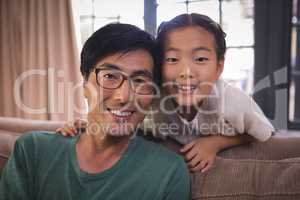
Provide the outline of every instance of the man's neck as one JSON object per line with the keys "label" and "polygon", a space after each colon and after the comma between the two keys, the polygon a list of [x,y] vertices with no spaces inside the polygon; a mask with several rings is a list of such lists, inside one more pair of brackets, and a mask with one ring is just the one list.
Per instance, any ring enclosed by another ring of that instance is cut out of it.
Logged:
{"label": "man's neck", "polygon": [[110,168],[120,159],[128,147],[130,140],[130,136],[116,137],[108,134],[104,135],[99,133],[97,134],[88,132],[89,129],[87,127],[87,132],[81,135],[79,140],[76,145],[76,149],[78,161],[81,169],[90,173],[98,173]]}

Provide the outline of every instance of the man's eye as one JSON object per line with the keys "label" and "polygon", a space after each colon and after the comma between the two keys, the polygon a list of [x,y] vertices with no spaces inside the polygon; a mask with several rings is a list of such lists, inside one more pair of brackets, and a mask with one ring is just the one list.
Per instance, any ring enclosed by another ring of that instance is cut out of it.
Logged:
{"label": "man's eye", "polygon": [[105,74],[103,77],[106,79],[117,79],[118,77],[114,74]]}
{"label": "man's eye", "polygon": [[132,80],[134,84],[143,84],[151,82],[151,79],[147,77],[135,77],[137,78],[133,78]]}
{"label": "man's eye", "polygon": [[169,57],[165,59],[166,62],[171,63],[177,62],[179,60],[176,58]]}
{"label": "man's eye", "polygon": [[139,78],[141,79],[133,79],[133,82],[138,84],[143,83],[147,82],[146,81],[146,80]]}
{"label": "man's eye", "polygon": [[201,62],[201,63],[209,60],[207,59],[209,58],[203,57],[199,57],[195,58],[196,63],[197,62]]}

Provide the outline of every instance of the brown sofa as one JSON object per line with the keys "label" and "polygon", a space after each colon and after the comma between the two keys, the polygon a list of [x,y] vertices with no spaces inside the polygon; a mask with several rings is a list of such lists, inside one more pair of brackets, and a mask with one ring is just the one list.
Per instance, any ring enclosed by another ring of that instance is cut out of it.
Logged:
{"label": "brown sofa", "polygon": [[10,154],[13,149],[14,144],[17,138],[26,132],[38,130],[42,130],[55,131],[58,127],[62,127],[64,123],[64,122],[57,121],[35,120],[24,119],[18,118],[14,118],[0,117],[0,177],[3,168]]}
{"label": "brown sofa", "polygon": [[[192,199],[233,200],[271,199],[278,200],[292,200],[300,199],[300,133],[279,132],[268,141],[264,143],[256,142],[251,144],[240,146],[226,150],[220,153],[212,169],[205,173],[199,173],[191,174],[192,186]],[[62,126],[64,122],[37,120],[29,120],[13,118],[6,118],[0,117],[0,174],[11,152],[16,139],[25,132],[36,130],[48,130],[53,131],[57,128]],[[178,147],[173,143],[163,144],[174,150]]]}

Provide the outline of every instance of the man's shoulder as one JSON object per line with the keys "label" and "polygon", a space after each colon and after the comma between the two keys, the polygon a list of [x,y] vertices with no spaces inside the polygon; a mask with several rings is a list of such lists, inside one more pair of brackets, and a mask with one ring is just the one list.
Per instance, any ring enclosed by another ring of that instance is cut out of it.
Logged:
{"label": "man's shoulder", "polygon": [[36,142],[37,141],[44,142],[48,142],[54,140],[63,140],[61,139],[65,138],[60,135],[55,133],[56,132],[46,131],[30,131],[32,132],[27,132],[22,134],[18,139],[17,141],[20,143]]}
{"label": "man's shoulder", "polygon": [[33,131],[31,132],[27,132],[20,136],[16,142],[16,145],[21,147],[27,150],[31,149],[34,150],[46,149],[50,147],[51,147],[51,149],[55,148],[59,146],[64,146],[63,144],[69,143],[71,139],[57,134],[54,133],[56,132],[44,131]]}
{"label": "man's shoulder", "polygon": [[188,191],[189,185],[189,172],[186,164],[184,160],[181,156],[161,145],[141,138],[139,142],[142,145],[139,145],[143,147],[139,149],[143,157],[139,156],[138,161],[136,158],[134,163],[137,174],[143,174],[143,181],[149,182],[155,184],[153,185],[159,184],[165,194],[169,189],[174,187],[178,184],[180,185],[183,193]]}
{"label": "man's shoulder", "polygon": [[145,157],[146,158],[152,160],[152,159],[156,161],[154,162],[157,163],[164,165],[174,165],[174,163],[178,164],[179,165],[185,164],[182,157],[170,150],[163,146],[152,141],[150,141],[146,139],[141,136],[137,136],[139,137],[140,148],[141,146],[143,149],[143,153]]}

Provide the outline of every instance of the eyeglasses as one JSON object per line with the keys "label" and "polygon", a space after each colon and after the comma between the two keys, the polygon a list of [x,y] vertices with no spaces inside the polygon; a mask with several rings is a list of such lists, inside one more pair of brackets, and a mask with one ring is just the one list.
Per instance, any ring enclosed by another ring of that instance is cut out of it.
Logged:
{"label": "eyeglasses", "polygon": [[145,95],[149,95],[154,93],[155,92],[155,88],[154,84],[153,79],[147,76],[143,75],[138,75],[133,77],[129,77],[122,72],[122,71],[114,69],[100,68],[95,68],[96,80],[98,85],[103,88],[105,89],[109,89],[111,90],[119,88],[123,83],[127,79],[131,88],[136,94]]}

